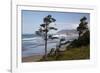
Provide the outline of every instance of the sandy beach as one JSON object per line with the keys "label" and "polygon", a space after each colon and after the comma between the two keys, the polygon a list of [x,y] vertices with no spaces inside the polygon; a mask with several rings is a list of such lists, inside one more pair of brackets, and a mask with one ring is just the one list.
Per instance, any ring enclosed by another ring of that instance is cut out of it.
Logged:
{"label": "sandy beach", "polygon": [[41,55],[36,55],[32,56],[24,57],[22,59],[22,62],[36,62],[40,60],[43,56]]}

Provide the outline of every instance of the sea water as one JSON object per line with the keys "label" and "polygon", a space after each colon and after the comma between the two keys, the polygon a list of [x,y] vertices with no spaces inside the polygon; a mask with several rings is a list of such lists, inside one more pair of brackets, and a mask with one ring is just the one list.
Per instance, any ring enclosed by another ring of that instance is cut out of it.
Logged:
{"label": "sea water", "polygon": [[[44,55],[45,53],[45,42],[43,38],[43,37],[32,34],[23,34],[22,37],[22,57],[25,57],[35,55]],[[59,43],[59,39],[52,39],[54,40],[50,39],[47,41],[47,53],[49,53],[51,49],[52,48],[56,48],[57,44]],[[70,35],[71,36],[68,35],[64,38],[67,38],[65,40],[67,41],[75,39],[79,36],[77,35],[72,36]]]}

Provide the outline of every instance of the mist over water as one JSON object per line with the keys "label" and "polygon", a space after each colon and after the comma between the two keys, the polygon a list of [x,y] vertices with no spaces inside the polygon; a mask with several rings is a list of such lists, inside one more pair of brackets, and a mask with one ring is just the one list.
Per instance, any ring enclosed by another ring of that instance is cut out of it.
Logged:
{"label": "mist over water", "polygon": [[[45,51],[45,45],[44,47],[45,43],[45,42],[43,38],[34,34],[23,34],[22,37],[22,57],[25,57],[35,55],[44,55]],[[50,39],[49,39],[47,43],[47,53],[48,51],[48,54],[51,49],[52,48],[56,48],[56,46],[59,42],[59,39],[52,39],[54,40]],[[75,39],[77,39],[78,35],[79,34],[75,34],[71,35],[68,35],[64,38],[67,38],[65,40],[67,41]]]}

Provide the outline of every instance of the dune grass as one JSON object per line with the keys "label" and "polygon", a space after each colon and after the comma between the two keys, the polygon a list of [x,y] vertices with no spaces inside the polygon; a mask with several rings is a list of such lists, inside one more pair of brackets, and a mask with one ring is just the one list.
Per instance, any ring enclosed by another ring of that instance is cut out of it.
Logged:
{"label": "dune grass", "polygon": [[[60,53],[60,54],[49,56],[47,57],[47,61],[55,61],[59,60],[57,61],[64,60],[76,60],[89,59],[90,57],[90,47],[88,46],[81,46],[83,47],[75,48],[67,48],[69,49],[65,51]],[[44,59],[39,60],[42,61],[44,61]]]}

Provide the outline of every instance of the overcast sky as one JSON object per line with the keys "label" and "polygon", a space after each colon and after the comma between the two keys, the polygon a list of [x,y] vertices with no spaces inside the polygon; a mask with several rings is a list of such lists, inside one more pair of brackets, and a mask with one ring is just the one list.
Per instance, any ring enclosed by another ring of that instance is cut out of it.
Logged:
{"label": "overcast sky", "polygon": [[22,10],[22,30],[23,34],[27,33],[28,34],[33,33],[39,29],[41,23],[42,25],[43,21],[43,18],[48,15],[52,15],[52,17],[56,19],[56,23],[55,21],[56,25],[54,26],[58,28],[58,31],[64,29],[76,29],[76,28],[79,24],[80,23],[80,19],[84,16],[88,17],[87,18],[87,22],[90,23],[90,14],[88,13],[80,13],[66,12],[50,12],[38,11]]}

